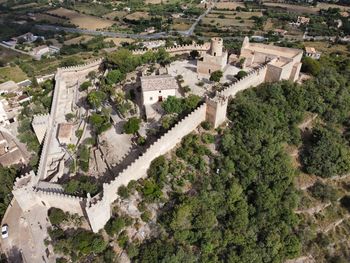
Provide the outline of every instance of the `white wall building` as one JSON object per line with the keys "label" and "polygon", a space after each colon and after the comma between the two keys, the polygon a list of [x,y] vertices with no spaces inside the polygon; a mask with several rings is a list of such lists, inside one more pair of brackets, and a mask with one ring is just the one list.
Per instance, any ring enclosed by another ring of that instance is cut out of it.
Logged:
{"label": "white wall building", "polygon": [[321,52],[319,52],[313,47],[305,47],[305,56],[312,58],[317,60],[320,59],[321,55]]}
{"label": "white wall building", "polygon": [[178,88],[177,82],[173,76],[166,74],[168,75],[147,76],[141,77],[142,96],[142,100],[144,105],[148,105],[165,100],[167,97],[176,95],[176,91]]}

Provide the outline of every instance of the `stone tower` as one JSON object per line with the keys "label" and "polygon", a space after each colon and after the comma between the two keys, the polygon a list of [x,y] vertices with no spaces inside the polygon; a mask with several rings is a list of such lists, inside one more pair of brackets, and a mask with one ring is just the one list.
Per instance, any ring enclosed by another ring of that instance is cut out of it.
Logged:
{"label": "stone tower", "polygon": [[250,47],[249,46],[249,42],[250,44],[249,39],[249,37],[245,36],[242,44],[242,49]]}
{"label": "stone tower", "polygon": [[226,119],[226,115],[228,103],[228,99],[227,97],[219,95],[212,99],[208,98],[206,100],[207,107],[206,114],[206,120],[209,122],[216,128],[222,124]]}
{"label": "stone tower", "polygon": [[213,56],[218,57],[222,56],[223,48],[223,39],[221,38],[212,38],[211,41],[211,45],[210,54]]}

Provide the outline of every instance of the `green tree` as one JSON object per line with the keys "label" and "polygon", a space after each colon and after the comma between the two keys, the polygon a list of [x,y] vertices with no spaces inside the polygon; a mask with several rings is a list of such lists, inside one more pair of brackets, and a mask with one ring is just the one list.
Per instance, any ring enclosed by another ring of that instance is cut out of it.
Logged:
{"label": "green tree", "polygon": [[88,88],[92,86],[92,83],[90,81],[86,81],[82,83],[79,88],[80,91],[84,91],[88,89]]}
{"label": "green tree", "polygon": [[176,113],[178,114],[182,112],[183,110],[183,103],[181,99],[177,98],[174,96],[170,96],[162,103],[162,107],[166,112],[166,113],[170,114],[171,113]]}
{"label": "green tree", "polygon": [[241,70],[236,74],[236,78],[240,80],[241,79],[247,76],[248,75],[246,71]]}
{"label": "green tree", "polygon": [[125,74],[123,74],[120,70],[116,69],[117,70],[113,70],[109,71],[106,77],[107,83],[111,85],[111,84],[115,84],[120,82],[121,81],[125,79]]}
{"label": "green tree", "polygon": [[321,69],[321,67],[320,63],[316,60],[313,59],[309,57],[304,57],[302,60],[302,66],[301,70],[306,73],[308,73],[312,75],[317,76],[319,73]]}
{"label": "green tree", "polygon": [[100,134],[107,130],[111,127],[111,124],[108,116],[103,115],[103,114],[94,113],[90,116],[89,121],[92,125],[98,134]]}
{"label": "green tree", "polygon": [[90,106],[96,109],[101,107],[103,102],[106,100],[107,96],[103,91],[91,91],[88,95],[87,99]]}
{"label": "green tree", "polygon": [[344,175],[350,171],[350,150],[344,138],[335,129],[327,127],[319,126],[313,129],[311,138],[309,146],[307,146],[303,154],[303,161],[305,170],[309,173],[317,175],[323,177],[330,177],[338,175]]}
{"label": "green tree", "polygon": [[215,71],[211,73],[210,77],[210,81],[219,82],[220,80],[223,76],[223,72],[220,70],[216,71]]}
{"label": "green tree", "polygon": [[64,211],[58,208],[54,208],[53,206],[48,212],[48,216],[51,223],[51,224],[56,225],[57,225],[64,222],[67,218],[67,217]]}
{"label": "green tree", "polygon": [[138,131],[140,127],[140,123],[141,123],[140,119],[135,117],[130,117],[127,122],[124,124],[123,128],[125,133],[128,134],[136,134]]}

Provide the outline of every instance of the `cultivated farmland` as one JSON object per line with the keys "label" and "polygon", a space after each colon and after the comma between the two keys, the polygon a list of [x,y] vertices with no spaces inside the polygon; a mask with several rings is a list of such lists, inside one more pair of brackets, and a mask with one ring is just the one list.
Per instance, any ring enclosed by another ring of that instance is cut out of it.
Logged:
{"label": "cultivated farmland", "polygon": [[68,19],[73,24],[81,28],[92,30],[108,28],[114,24],[114,22],[109,20],[104,19],[88,15],[81,14],[75,11],[70,10],[63,8],[57,8],[59,9],[52,10],[47,13],[54,15]]}

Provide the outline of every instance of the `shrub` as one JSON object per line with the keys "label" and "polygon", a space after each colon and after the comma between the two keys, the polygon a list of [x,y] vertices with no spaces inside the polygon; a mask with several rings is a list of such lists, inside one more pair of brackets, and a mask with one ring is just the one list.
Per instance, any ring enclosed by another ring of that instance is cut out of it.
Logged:
{"label": "shrub", "polygon": [[87,90],[91,85],[92,87],[92,83],[90,81],[86,81],[82,83],[79,88],[80,91],[84,91]]}
{"label": "shrub", "polygon": [[201,138],[202,142],[206,144],[213,143],[214,143],[215,139],[215,137],[211,134],[207,133],[203,133],[205,134],[202,134]]}
{"label": "shrub", "polygon": [[309,57],[304,57],[302,60],[302,66],[301,70],[306,73],[308,73],[314,76],[318,75],[321,69],[321,65],[320,65],[319,61],[313,59]]}
{"label": "shrub", "polygon": [[248,75],[247,72],[246,72],[242,70],[240,71],[236,74],[236,78],[240,80],[241,79]]}
{"label": "shrub", "polygon": [[122,217],[118,217],[116,218],[111,218],[107,223],[105,226],[105,231],[106,229],[107,234],[111,236],[118,235],[120,232],[125,226],[125,221]]}
{"label": "shrub", "polygon": [[118,195],[123,199],[125,199],[129,197],[130,195],[128,188],[125,186],[123,185],[119,187],[118,190]]}
{"label": "shrub", "polygon": [[201,123],[201,127],[206,130],[208,130],[212,129],[212,124],[208,121],[204,121]]}
{"label": "shrub", "polygon": [[308,189],[313,197],[322,201],[323,202],[328,201],[332,201],[332,202],[337,200],[337,192],[332,186],[321,183],[323,182],[317,181],[313,186]]}
{"label": "shrub", "polygon": [[125,133],[128,134],[133,134],[137,133],[140,127],[141,120],[135,117],[131,117],[133,118],[129,118],[127,122],[124,124],[123,128]]}
{"label": "shrub", "polygon": [[152,216],[150,211],[147,210],[145,211],[141,214],[141,218],[145,223],[146,221],[146,223],[150,221],[151,217]]}
{"label": "shrub", "polygon": [[67,219],[67,217],[64,211],[58,208],[51,208],[48,212],[48,216],[51,223],[51,224],[56,225],[57,225],[63,222]]}
{"label": "shrub", "polygon": [[223,75],[223,72],[220,70],[216,71],[213,71],[215,72],[211,73],[210,77],[210,81],[219,82]]}

